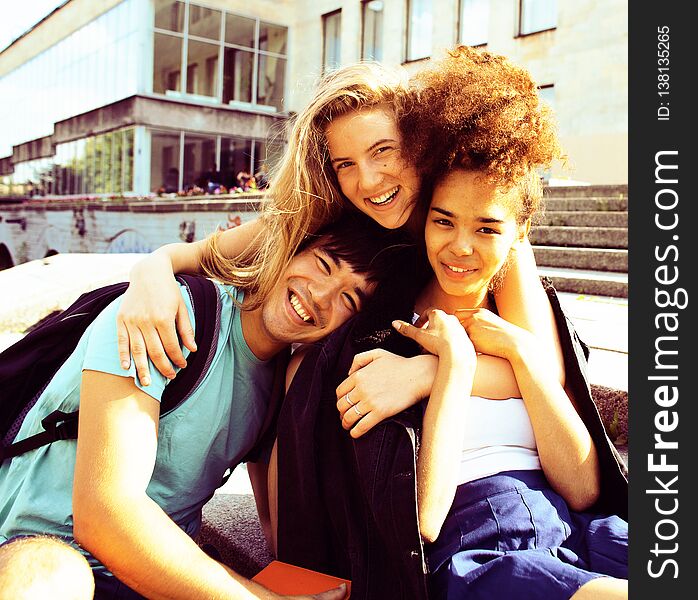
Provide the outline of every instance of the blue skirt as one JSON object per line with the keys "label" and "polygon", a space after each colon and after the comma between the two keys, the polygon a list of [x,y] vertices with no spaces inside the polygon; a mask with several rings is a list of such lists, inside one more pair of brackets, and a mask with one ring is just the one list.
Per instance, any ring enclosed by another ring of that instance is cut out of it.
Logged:
{"label": "blue skirt", "polygon": [[451,508],[437,540],[425,547],[430,573],[430,599],[505,600],[569,599],[582,585],[597,577],[608,576],[626,579],[628,568],[628,523],[618,517],[571,512],[562,498],[551,489],[542,471],[509,471],[460,485]]}

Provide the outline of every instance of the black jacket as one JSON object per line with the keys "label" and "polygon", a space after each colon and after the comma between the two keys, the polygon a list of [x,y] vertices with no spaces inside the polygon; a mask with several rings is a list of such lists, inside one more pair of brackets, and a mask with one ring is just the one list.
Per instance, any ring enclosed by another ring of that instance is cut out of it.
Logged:
{"label": "black jacket", "polygon": [[[389,322],[397,317],[407,320],[411,317],[414,297],[404,294],[396,300],[361,315],[340,328],[322,344],[311,349],[302,362],[284,401],[278,424],[279,497],[278,559],[352,580],[352,599],[390,599],[421,600],[427,598],[426,576],[427,570],[418,524],[416,493],[416,460],[423,407],[416,406],[376,426],[361,438],[354,440],[342,429],[336,408],[335,389],[346,376],[355,353],[378,346],[409,357],[420,351],[413,342],[391,331]],[[586,369],[587,348],[564,313],[552,285],[546,285],[555,314],[565,358],[566,379],[579,403],[581,416],[595,441],[602,468],[602,495],[594,510],[627,518],[627,468],[607,435],[591,396]]]}

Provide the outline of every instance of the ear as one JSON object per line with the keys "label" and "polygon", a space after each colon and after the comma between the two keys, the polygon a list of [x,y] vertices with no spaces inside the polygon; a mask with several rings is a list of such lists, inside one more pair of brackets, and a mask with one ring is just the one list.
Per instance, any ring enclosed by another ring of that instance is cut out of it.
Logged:
{"label": "ear", "polygon": [[524,224],[519,227],[519,237],[518,241],[521,242],[525,240],[528,236],[530,231],[531,225],[531,220],[529,217]]}

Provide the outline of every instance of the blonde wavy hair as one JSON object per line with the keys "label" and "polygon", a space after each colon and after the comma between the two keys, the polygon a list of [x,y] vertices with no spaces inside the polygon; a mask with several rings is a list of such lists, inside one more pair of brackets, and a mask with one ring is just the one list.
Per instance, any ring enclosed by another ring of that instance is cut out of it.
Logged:
{"label": "blonde wavy hair", "polygon": [[331,166],[325,133],[326,126],[335,118],[351,111],[380,106],[394,112],[402,106],[408,89],[408,77],[405,69],[388,67],[374,62],[360,62],[333,71],[322,78],[311,101],[294,117],[289,120],[288,146],[280,162],[270,173],[270,192],[261,210],[262,230],[251,245],[236,258],[225,257],[220,248],[219,233],[209,237],[203,253],[202,266],[208,276],[255,293],[255,301],[245,307],[252,309],[260,306],[306,237],[334,220],[351,205],[341,192],[336,176]]}

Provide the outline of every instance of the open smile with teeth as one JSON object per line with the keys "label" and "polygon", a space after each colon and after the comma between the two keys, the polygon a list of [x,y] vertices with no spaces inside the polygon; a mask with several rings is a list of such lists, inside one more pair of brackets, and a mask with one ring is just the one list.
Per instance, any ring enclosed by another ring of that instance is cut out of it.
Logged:
{"label": "open smile with teeth", "polygon": [[384,205],[388,203],[396,196],[400,189],[397,185],[396,187],[381,195],[376,197],[370,197],[366,199],[374,205]]}
{"label": "open smile with teeth", "polygon": [[463,273],[472,272],[476,269],[471,268],[467,269],[454,266],[446,264],[444,264],[445,267],[451,271],[455,273]]}
{"label": "open smile with teeth", "polygon": [[300,318],[305,322],[310,324],[314,324],[314,321],[310,315],[306,311],[298,298],[294,292],[290,292],[289,297],[289,301],[291,305]]}

